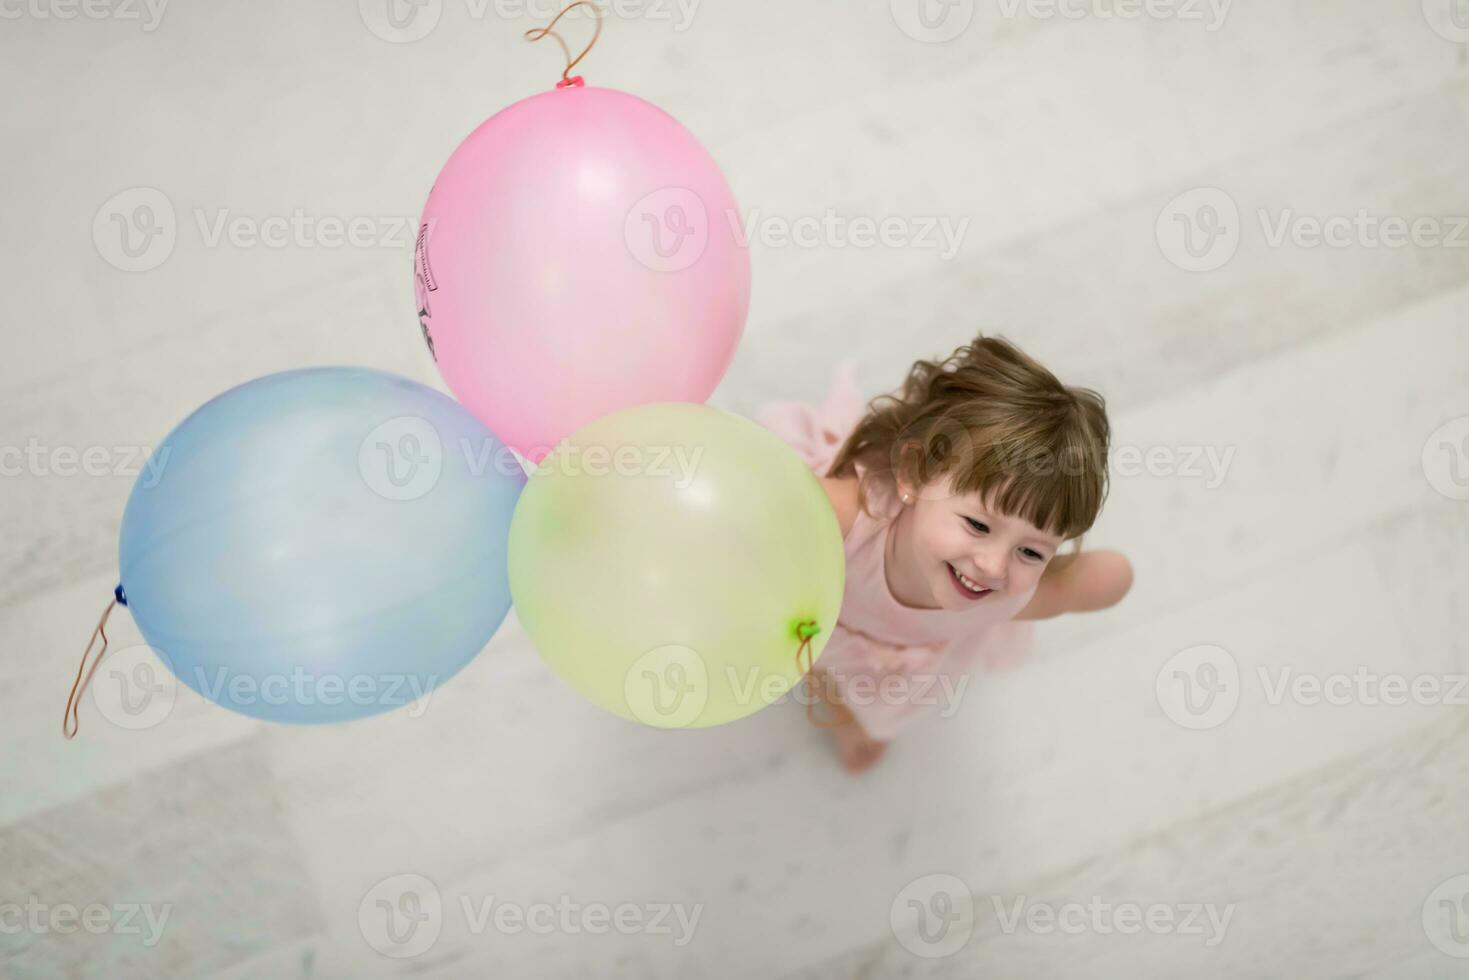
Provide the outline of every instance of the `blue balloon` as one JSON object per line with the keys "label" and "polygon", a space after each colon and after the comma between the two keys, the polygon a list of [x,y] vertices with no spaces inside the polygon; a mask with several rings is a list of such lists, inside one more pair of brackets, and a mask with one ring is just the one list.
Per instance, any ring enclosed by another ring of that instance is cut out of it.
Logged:
{"label": "blue balloon", "polygon": [[292,723],[338,722],[375,714],[423,698],[465,666],[491,639],[511,607],[507,567],[507,529],[527,477],[510,449],[451,398],[408,379],[364,368],[332,367],[290,371],[253,380],[212,399],[183,421],[159,446],[131,492],[120,529],[120,593],[144,637],[181,681],[211,701],[255,718]]}

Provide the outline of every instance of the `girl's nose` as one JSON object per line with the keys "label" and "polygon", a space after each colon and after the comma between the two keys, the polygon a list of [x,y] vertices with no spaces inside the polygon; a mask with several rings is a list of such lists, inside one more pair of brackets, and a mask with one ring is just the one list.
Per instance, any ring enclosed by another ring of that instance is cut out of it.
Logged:
{"label": "girl's nose", "polygon": [[996,586],[1004,582],[1008,571],[1008,558],[1005,554],[990,550],[977,552],[974,558],[975,566],[985,578],[985,582]]}

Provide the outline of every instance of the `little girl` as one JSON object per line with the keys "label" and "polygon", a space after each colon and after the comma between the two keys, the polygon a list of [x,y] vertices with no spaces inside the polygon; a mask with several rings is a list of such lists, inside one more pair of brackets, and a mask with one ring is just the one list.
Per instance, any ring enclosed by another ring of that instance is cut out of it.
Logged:
{"label": "little girl", "polygon": [[[835,744],[845,768],[858,773],[874,764],[896,732],[947,693],[953,696],[955,679],[976,661],[990,667],[1010,665],[1026,654],[1033,636],[1031,620],[1112,606],[1130,589],[1133,570],[1118,551],[1080,551],[1080,537],[1094,525],[1106,496],[1110,430],[1103,399],[1093,390],[1063,386],[1051,373],[1004,338],[980,336],[942,362],[915,362],[900,392],[862,404],[845,360],[823,408],[785,402],[762,408],[756,419],[792,445],[821,478],[841,525],[847,565],[843,605],[811,678],[832,714]],[[1075,551],[1058,556],[1058,547],[1074,538]]]}

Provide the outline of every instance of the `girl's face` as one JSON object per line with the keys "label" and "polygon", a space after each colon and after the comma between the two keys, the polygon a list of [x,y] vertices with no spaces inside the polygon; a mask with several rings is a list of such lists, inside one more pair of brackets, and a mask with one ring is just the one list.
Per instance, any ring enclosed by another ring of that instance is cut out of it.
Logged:
{"label": "girl's face", "polygon": [[891,585],[907,594],[896,597],[910,605],[963,611],[1007,595],[1017,595],[1034,587],[1063,540],[1018,516],[998,512],[976,493],[954,494],[951,473],[920,490],[900,482],[899,493],[908,495],[908,502],[898,520],[892,546],[899,571]]}

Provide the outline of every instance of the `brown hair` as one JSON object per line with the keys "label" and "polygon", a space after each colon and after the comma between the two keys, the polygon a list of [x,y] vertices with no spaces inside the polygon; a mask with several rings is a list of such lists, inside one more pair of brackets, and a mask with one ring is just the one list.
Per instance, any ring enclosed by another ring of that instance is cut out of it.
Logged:
{"label": "brown hair", "polygon": [[913,365],[900,391],[869,401],[867,412],[841,447],[827,474],[832,477],[857,476],[857,468],[890,482],[899,476],[921,488],[954,472],[954,493],[977,492],[1005,513],[1017,515],[1064,540],[1079,537],[1093,526],[1106,497],[1110,428],[1102,395],[1090,389],[1068,386],[1005,338],[980,336],[942,361],[920,360]]}

